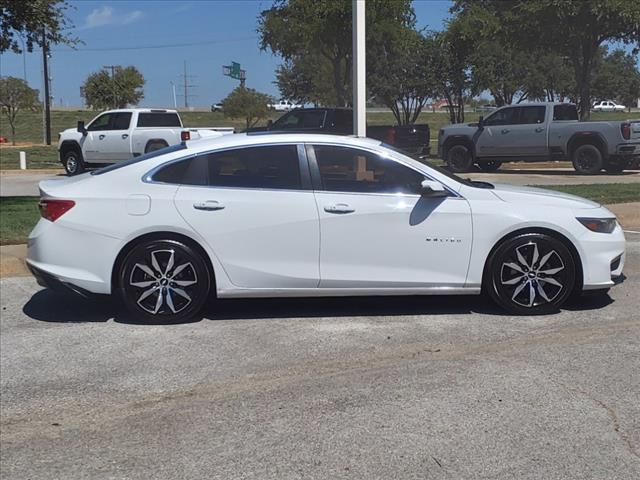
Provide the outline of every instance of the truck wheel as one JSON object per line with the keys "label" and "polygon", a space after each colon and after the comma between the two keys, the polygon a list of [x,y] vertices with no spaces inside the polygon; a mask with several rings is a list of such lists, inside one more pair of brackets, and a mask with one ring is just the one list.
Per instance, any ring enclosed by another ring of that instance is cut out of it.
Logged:
{"label": "truck wheel", "polygon": [[85,165],[81,154],[76,150],[72,149],[67,151],[63,156],[62,162],[66,172],[68,176],[73,176],[82,173],[85,169]]}
{"label": "truck wheel", "polygon": [[501,162],[493,161],[486,161],[482,162],[478,162],[479,169],[485,172],[493,172],[498,170],[501,166]]}
{"label": "truck wheel", "polygon": [[449,149],[447,155],[447,163],[451,171],[458,173],[462,173],[470,171],[473,165],[473,159],[471,153],[467,147],[463,145],[455,145]]}
{"label": "truck wheel", "polygon": [[155,151],[164,148],[168,146],[165,141],[152,141],[148,142],[145,148],[145,152],[143,153],[147,153]]}
{"label": "truck wheel", "polygon": [[601,152],[595,145],[589,144],[584,144],[575,149],[572,157],[572,161],[574,168],[578,173],[585,174],[597,174],[603,167],[603,157]]}

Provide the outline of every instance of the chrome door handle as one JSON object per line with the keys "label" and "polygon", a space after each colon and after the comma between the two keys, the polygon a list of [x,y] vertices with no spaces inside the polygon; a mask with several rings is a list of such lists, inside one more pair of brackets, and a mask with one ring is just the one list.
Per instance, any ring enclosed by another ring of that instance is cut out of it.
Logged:
{"label": "chrome door handle", "polygon": [[99,140],[102,140],[106,137],[104,136],[106,135],[102,134],[98,136]]}
{"label": "chrome door handle", "polygon": [[217,201],[211,200],[203,202],[198,202],[193,204],[193,207],[198,210],[211,211],[220,210],[226,208],[223,204]]}
{"label": "chrome door handle", "polygon": [[122,139],[126,139],[130,136],[128,134],[122,134]]}
{"label": "chrome door handle", "polygon": [[506,134],[510,132],[510,130],[508,129],[502,129],[501,132],[502,134]]}
{"label": "chrome door handle", "polygon": [[342,214],[351,213],[355,212],[355,209],[351,207],[347,204],[340,203],[340,204],[331,205],[327,206],[324,207],[324,210],[329,213]]}
{"label": "chrome door handle", "polygon": [[534,130],[536,131],[534,132],[539,133],[544,131],[544,128],[540,127],[539,127]]}

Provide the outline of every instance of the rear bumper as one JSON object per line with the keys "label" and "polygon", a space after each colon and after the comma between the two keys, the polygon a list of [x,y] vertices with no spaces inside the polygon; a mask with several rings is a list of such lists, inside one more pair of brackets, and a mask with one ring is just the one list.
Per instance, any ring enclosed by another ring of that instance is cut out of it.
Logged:
{"label": "rear bumper", "polygon": [[39,285],[52,290],[64,293],[71,293],[79,295],[85,298],[89,298],[96,295],[78,286],[63,280],[35,266],[28,260],[25,263]]}
{"label": "rear bumper", "polygon": [[633,143],[624,143],[616,145],[616,155],[625,156],[625,157],[630,156],[640,156],[640,142],[635,142]]}

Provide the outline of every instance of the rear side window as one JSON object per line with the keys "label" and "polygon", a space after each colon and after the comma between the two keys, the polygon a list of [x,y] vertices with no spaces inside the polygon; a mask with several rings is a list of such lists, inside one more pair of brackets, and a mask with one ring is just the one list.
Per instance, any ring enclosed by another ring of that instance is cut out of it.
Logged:
{"label": "rear side window", "polygon": [[171,163],[154,173],[153,180],[166,183],[202,186],[271,189],[289,189],[296,190],[301,189],[301,183],[297,147],[294,145],[251,147],[206,154]]}
{"label": "rear side window", "polygon": [[138,127],[181,127],[180,119],[177,113],[151,112],[139,113],[137,124]]}
{"label": "rear side window", "polygon": [[128,130],[130,124],[132,113],[128,112],[123,112],[121,113],[115,113],[112,118],[112,124],[109,130]]}
{"label": "rear side window", "polygon": [[578,115],[576,107],[573,105],[555,105],[553,111],[553,121],[559,121],[578,120]]}
{"label": "rear side window", "polygon": [[520,108],[519,124],[537,124],[544,123],[546,110],[545,106],[524,106]]}
{"label": "rear side window", "polygon": [[209,179],[209,186],[245,188],[286,189],[301,189],[301,181],[297,149],[296,145],[281,145],[277,146],[255,147],[243,148],[208,154],[205,157],[208,163]]}

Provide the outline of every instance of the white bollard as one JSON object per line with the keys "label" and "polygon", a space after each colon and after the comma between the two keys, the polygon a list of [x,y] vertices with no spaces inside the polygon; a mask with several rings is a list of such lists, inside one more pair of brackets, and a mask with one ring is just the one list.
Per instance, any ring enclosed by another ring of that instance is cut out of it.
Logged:
{"label": "white bollard", "polygon": [[26,170],[26,152],[22,151],[19,152],[20,164],[20,169],[22,170]]}

